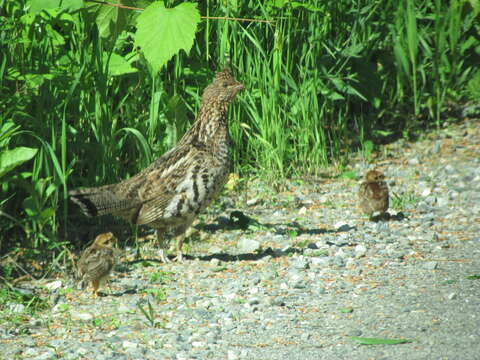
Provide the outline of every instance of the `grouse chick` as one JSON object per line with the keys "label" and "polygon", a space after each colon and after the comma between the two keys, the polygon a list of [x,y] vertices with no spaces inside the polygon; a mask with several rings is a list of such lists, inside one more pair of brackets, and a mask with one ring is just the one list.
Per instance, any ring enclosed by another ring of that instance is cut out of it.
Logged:
{"label": "grouse chick", "polygon": [[389,206],[389,192],[387,182],[386,184],[384,174],[376,170],[372,170],[367,172],[364,183],[363,181],[360,186],[358,194],[360,209],[371,218],[374,213],[378,212],[381,217],[385,214]]}
{"label": "grouse chick", "polygon": [[234,78],[230,69],[217,73],[214,80],[203,92],[201,106],[195,122],[174,148],[167,152],[138,174],[117,184],[71,191],[71,199],[78,204],[87,216],[110,214],[116,215],[136,224],[145,224],[155,229],[160,248],[160,259],[164,262],[170,261],[165,253],[168,245],[164,238],[166,231],[173,230],[176,237],[177,260],[182,261],[182,247],[186,231],[200,212],[204,210],[218,195],[226,181],[231,164],[230,149],[232,145],[229,133],[227,113],[229,105],[244,86]]}
{"label": "grouse chick", "polygon": [[93,297],[97,296],[99,287],[102,280],[106,279],[111,272],[116,262],[116,254],[113,246],[117,239],[111,232],[97,235],[93,244],[84,251],[77,265],[79,276],[86,282],[91,283],[93,290]]}

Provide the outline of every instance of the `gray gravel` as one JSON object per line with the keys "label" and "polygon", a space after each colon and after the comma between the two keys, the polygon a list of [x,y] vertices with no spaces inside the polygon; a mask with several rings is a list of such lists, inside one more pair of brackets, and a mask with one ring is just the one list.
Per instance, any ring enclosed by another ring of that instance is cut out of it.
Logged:
{"label": "gray gravel", "polygon": [[[388,176],[391,193],[390,219],[373,223],[358,213],[355,203],[358,180],[339,177],[292,180],[278,191],[260,181],[249,181],[236,193],[226,193],[198,226],[186,248],[189,256],[183,264],[158,264],[148,242],[141,244],[141,255],[150,261],[135,261],[136,249],[125,249],[125,256],[101,298],[93,300],[89,293],[80,291],[67,277],[20,284],[23,289],[43,290],[52,305],[50,309],[31,317],[22,327],[5,325],[0,331],[0,358],[9,359],[261,359],[480,359],[480,280],[468,278],[480,274],[480,122],[471,120],[431,135],[416,143],[400,141],[386,147],[382,158],[369,162],[364,159],[352,159],[352,169],[359,177],[376,165]],[[412,340],[408,344],[365,346],[355,342],[351,336]],[[8,311],[22,313],[24,307],[11,303]]]}

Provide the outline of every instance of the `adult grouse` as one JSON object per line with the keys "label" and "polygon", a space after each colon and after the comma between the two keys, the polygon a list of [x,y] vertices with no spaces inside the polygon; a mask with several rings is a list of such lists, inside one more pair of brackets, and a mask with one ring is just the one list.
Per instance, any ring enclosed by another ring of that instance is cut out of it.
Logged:
{"label": "adult grouse", "polygon": [[164,237],[166,231],[173,230],[177,240],[177,260],[182,262],[182,245],[185,238],[185,233],[199,213],[203,210],[217,197],[226,181],[230,169],[231,161],[230,149],[232,145],[229,133],[227,114],[229,104],[233,101],[236,94],[245,87],[234,78],[230,69],[217,73],[214,80],[203,92],[201,106],[196,120],[175,147],[167,152],[138,174],[117,184],[69,191],[70,198],[78,204],[87,216],[95,216],[107,214],[113,214],[136,224],[145,224],[155,229],[160,248],[160,258],[164,263],[169,261],[166,252],[168,245]]}

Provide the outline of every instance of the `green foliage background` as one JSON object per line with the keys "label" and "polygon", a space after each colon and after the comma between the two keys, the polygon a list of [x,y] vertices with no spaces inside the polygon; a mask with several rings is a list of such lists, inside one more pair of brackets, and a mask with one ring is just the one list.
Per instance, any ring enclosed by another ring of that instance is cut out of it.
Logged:
{"label": "green foliage background", "polygon": [[[236,171],[246,175],[272,175],[283,177],[300,174],[313,174],[330,161],[344,160],[352,151],[404,135],[419,126],[440,126],[444,109],[453,104],[478,99],[480,50],[479,4],[477,0],[451,0],[398,1],[386,0],[290,1],[286,0],[250,1],[153,2],[144,0],[121,2],[129,7],[148,8],[152,14],[79,0],[2,0],[0,6],[0,254],[16,246],[55,255],[69,242],[64,236],[69,224],[68,188],[112,183],[136,173],[172,146],[194,120],[202,90],[213,78],[215,70],[229,64],[247,89],[231,108],[231,131],[236,145],[234,155]],[[205,17],[247,18],[252,20],[210,19]]]}

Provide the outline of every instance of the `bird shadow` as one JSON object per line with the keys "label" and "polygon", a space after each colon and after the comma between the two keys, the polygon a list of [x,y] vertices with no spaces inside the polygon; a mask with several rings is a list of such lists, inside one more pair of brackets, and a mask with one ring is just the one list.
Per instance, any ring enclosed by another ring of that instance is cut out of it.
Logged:
{"label": "bird shadow", "polygon": [[370,219],[371,221],[376,222],[384,221],[385,222],[398,221],[402,221],[406,219],[407,219],[407,217],[403,212],[399,212],[393,215],[387,212],[385,213],[380,215],[372,216]]}
{"label": "bird shadow", "polygon": [[231,212],[229,217],[223,216],[218,217],[215,223],[205,224],[199,224],[195,226],[196,229],[210,233],[214,233],[221,231],[241,230],[246,231],[270,231],[277,235],[281,235],[292,234],[292,232],[296,235],[316,235],[339,232],[336,230],[332,230],[320,228],[314,228],[310,229],[303,226],[295,221],[288,223],[268,223],[260,222],[240,211],[236,210]]}
{"label": "bird shadow", "polygon": [[[277,235],[287,235],[291,236],[331,234],[346,232],[355,229],[355,226],[350,226],[346,224],[337,229],[313,228],[306,228],[295,221],[288,223],[263,223],[238,211],[233,211],[229,217],[221,216],[217,218],[215,223],[203,224],[196,225],[195,228],[202,231],[210,233],[215,233],[221,231],[226,231],[239,230],[255,232],[256,231],[270,231]],[[196,260],[208,262],[215,259],[225,262],[254,261],[258,261],[266,257],[276,258],[288,256],[292,254],[302,254],[306,248],[316,249],[316,243],[312,242],[300,247],[289,247],[285,249],[273,249],[269,247],[250,253],[232,254],[222,252],[206,255],[197,256],[185,254],[183,256],[185,260]],[[163,263],[160,259],[148,258],[146,259],[138,259],[130,261],[127,265],[131,265],[144,262],[149,263]],[[336,246],[350,246],[355,245],[347,242]],[[332,243],[327,241],[327,245]],[[173,259],[172,255],[169,259]]]}

